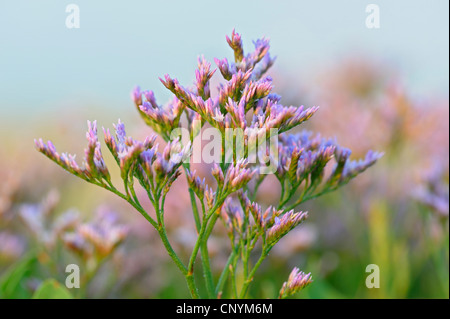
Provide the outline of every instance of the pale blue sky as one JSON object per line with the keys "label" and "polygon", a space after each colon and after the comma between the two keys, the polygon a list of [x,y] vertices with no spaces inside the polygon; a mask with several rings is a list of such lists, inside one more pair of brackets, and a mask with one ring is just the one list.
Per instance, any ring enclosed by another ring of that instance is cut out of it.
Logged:
{"label": "pale blue sky", "polygon": [[[168,97],[157,77],[167,73],[179,78],[182,83],[191,84],[197,56],[204,53],[206,58],[232,56],[224,38],[234,27],[243,35],[245,47],[249,47],[252,40],[264,35],[271,38],[272,54],[278,56],[277,63],[280,70],[300,70],[302,79],[322,65],[354,52],[359,52],[388,61],[398,67],[407,86],[416,96],[436,94],[448,96],[449,74],[449,4],[447,0],[381,1],[342,0],[302,1],[124,1],[117,3],[110,1],[74,0],[21,1],[1,0],[0,5],[0,118],[19,114],[38,117],[46,112],[64,113],[67,106],[86,107],[97,104],[122,112],[131,107],[128,94],[134,85],[139,84],[144,88],[153,89],[161,103]],[[381,28],[377,30],[365,28],[366,6],[370,3],[378,4],[381,12]],[[65,27],[66,5],[71,3],[79,5],[81,28],[69,30]]]}

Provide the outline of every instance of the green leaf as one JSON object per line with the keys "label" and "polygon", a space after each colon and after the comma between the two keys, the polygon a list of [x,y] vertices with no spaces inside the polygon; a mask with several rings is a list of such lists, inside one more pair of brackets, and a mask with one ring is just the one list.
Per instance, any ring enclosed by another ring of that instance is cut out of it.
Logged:
{"label": "green leaf", "polygon": [[23,285],[23,281],[29,276],[33,269],[36,264],[37,259],[34,252],[26,255],[10,267],[0,278],[0,298],[29,298],[30,296],[29,292]]}
{"label": "green leaf", "polygon": [[73,297],[66,287],[62,285],[54,279],[48,279],[42,283],[39,287],[34,294],[32,298],[35,299],[73,299]]}

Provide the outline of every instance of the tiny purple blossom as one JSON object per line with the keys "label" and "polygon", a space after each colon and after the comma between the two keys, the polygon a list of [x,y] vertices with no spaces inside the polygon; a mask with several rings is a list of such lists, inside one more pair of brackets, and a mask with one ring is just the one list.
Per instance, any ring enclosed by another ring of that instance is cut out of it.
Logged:
{"label": "tiny purple blossom", "polygon": [[131,93],[131,97],[135,104],[138,106],[142,104],[142,94],[141,90],[139,86],[136,86]]}
{"label": "tiny purple blossom", "polygon": [[209,98],[210,96],[209,81],[215,72],[217,70],[215,69],[211,71],[211,64],[205,60],[203,56],[198,59],[198,68],[195,72],[196,81],[195,82],[196,87],[199,95],[205,98]]}
{"label": "tiny purple blossom", "polygon": [[214,58],[214,60],[220,71],[222,75],[226,80],[230,80],[233,74],[235,73],[230,66],[227,59],[225,58],[221,60]]}
{"label": "tiny purple blossom", "polygon": [[242,40],[241,35],[234,31],[233,29],[231,36],[231,38],[227,36],[226,35],[226,39],[229,45],[234,51],[235,61],[238,62],[242,61],[242,60],[244,56]]}
{"label": "tiny purple blossom", "polygon": [[359,174],[365,171],[369,167],[371,166],[385,154],[369,150],[366,154],[365,158],[363,160],[353,161],[347,161],[345,164],[340,181],[343,183],[347,182],[354,177]]}
{"label": "tiny purple blossom", "polygon": [[267,241],[270,245],[274,245],[278,241],[291,230],[304,221],[308,216],[308,212],[300,212],[296,213],[292,210],[283,214],[281,218],[275,217],[274,223],[271,228],[269,228],[267,235]]}

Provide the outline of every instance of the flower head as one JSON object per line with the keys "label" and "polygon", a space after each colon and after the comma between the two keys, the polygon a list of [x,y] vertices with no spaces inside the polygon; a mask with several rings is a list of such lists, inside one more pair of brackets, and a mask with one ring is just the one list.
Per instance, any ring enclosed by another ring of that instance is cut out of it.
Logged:
{"label": "flower head", "polygon": [[247,159],[239,159],[235,164],[231,164],[226,171],[224,175],[224,188],[227,193],[231,193],[241,188],[248,183],[255,173],[255,169],[247,168],[248,164]]}
{"label": "flower head", "polygon": [[290,274],[287,282],[283,283],[282,287],[279,294],[279,299],[283,299],[298,292],[307,286],[312,283],[311,273],[306,274],[295,267]]}
{"label": "flower head", "polygon": [[103,181],[110,182],[110,175],[103,158],[99,141],[97,135],[97,128],[96,121],[92,122],[88,121],[88,130],[86,134],[86,137],[88,141],[88,145],[85,151],[84,166],[80,168],[75,159],[75,155],[71,155],[67,153],[59,154],[51,141],[44,143],[42,139],[35,140],[35,144],[37,149],[46,156],[71,173],[88,181],[93,182],[103,183]]}
{"label": "flower head", "polygon": [[63,239],[67,247],[85,257],[90,257],[94,256],[101,259],[111,254],[118,245],[124,241],[128,233],[128,228],[118,222],[117,214],[105,208],[98,208],[95,219],[91,222],[81,224],[76,228],[74,232],[69,232],[64,235]]}

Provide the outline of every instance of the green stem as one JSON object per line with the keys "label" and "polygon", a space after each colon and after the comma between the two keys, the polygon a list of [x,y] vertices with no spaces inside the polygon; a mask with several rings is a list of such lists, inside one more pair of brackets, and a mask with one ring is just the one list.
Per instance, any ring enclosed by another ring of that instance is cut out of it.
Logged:
{"label": "green stem", "polygon": [[[194,248],[190,257],[187,270],[188,270],[186,277],[191,283],[194,287],[195,286],[194,273],[194,268],[195,260],[197,256],[202,241],[201,240],[203,237],[206,230],[207,219],[204,219],[201,226],[197,240],[194,246]],[[198,295],[198,292],[195,293]]]}
{"label": "green stem", "polygon": [[[208,250],[207,246],[207,242],[202,240],[201,245],[201,254],[203,271],[206,285],[207,293],[209,298],[213,298],[214,294],[214,284],[211,270]],[[202,226],[199,213],[194,191],[190,188],[189,189],[190,198],[197,232],[199,235]],[[206,216],[204,204],[202,200],[200,200],[201,202],[203,218],[207,217]],[[183,166],[186,174],[190,167],[190,163],[184,163]]]}
{"label": "green stem", "polygon": [[158,228],[158,226],[155,220],[150,216],[148,214],[142,207],[140,204],[136,203],[129,197],[119,191],[115,188],[111,186],[102,185],[98,184],[100,186],[112,192],[118,196],[125,200],[135,208],[144,218],[151,223],[153,227]]}
{"label": "green stem", "polygon": [[259,178],[257,182],[256,183],[253,193],[250,195],[250,199],[252,202],[255,201],[256,197],[259,187],[262,183],[264,180],[264,178]]}
{"label": "green stem", "polygon": [[[211,230],[208,226],[209,221],[213,215],[218,215],[212,219],[216,221],[219,214],[216,214],[216,210],[222,205],[223,200],[221,199],[215,202],[216,203],[211,209],[207,215],[203,220],[201,226],[198,237],[191,255],[188,265],[187,271],[187,275],[191,278],[190,280],[194,281],[194,268],[195,260],[197,256],[203,241],[207,242],[207,236],[205,239],[205,234],[209,234]],[[210,275],[205,275],[208,276]]]}
{"label": "green stem", "polygon": [[[201,248],[201,253],[202,263],[204,275],[208,296],[209,298],[213,298],[215,295],[214,286],[214,282],[211,269],[210,262],[209,254],[207,244],[208,239],[210,234],[212,230],[208,227],[206,231],[205,237],[202,241]],[[203,200],[201,200],[202,213],[204,218],[206,217],[206,213],[205,206]],[[211,223],[215,223],[215,218],[213,215],[213,219]]]}
{"label": "green stem", "polygon": [[[300,181],[300,183],[291,187],[290,191],[289,191],[286,196],[285,190],[283,190],[283,195],[280,199],[280,204],[278,205],[278,209],[281,209],[292,197],[295,194],[301,183]],[[305,190],[307,186],[305,183]],[[283,187],[285,186],[283,185],[282,185]],[[284,198],[285,197],[287,198]]]}
{"label": "green stem", "polygon": [[234,263],[235,258],[239,255],[239,252],[240,248],[237,244],[232,250],[230,255],[229,256],[226,264],[220,276],[215,292],[216,296],[220,296],[219,295],[223,290],[223,288],[229,273],[229,268],[232,263]]}
{"label": "green stem", "polygon": [[302,203],[303,203],[312,199],[314,199],[321,196],[326,194],[335,190],[337,188],[329,188],[312,195],[299,197],[301,198],[294,203],[285,208],[286,211],[293,209]]}
{"label": "green stem", "polygon": [[215,294],[214,286],[214,282],[211,269],[208,250],[207,245],[207,241],[203,240],[202,240],[201,247],[201,253],[202,263],[204,275],[208,297],[209,298],[213,298]]}
{"label": "green stem", "polygon": [[[199,232],[201,227],[201,223],[198,208],[196,202],[195,195],[194,191],[190,188],[188,188],[192,208],[197,232]],[[190,170],[190,163],[184,163],[183,166],[186,176],[187,175],[187,171]]]}
{"label": "green stem", "polygon": [[[144,210],[140,204],[133,201],[130,196],[127,196],[118,191],[115,187],[98,184],[106,189],[107,189],[128,202],[143,216],[148,220],[157,231],[169,255],[175,263],[179,269],[185,277],[192,297],[195,298],[199,298],[196,286],[192,276],[190,276],[186,267],[173,249],[168,239],[164,224],[161,218],[163,216],[163,212],[160,211],[159,204],[159,200],[157,199],[153,202],[155,206],[156,216],[157,214],[158,223]],[[165,196],[163,196],[162,204],[164,204]]]}
{"label": "green stem", "polygon": [[164,226],[163,215],[164,215],[163,206],[165,200],[165,196],[163,196],[161,209],[159,204],[159,200],[156,201],[155,209],[156,211],[158,221],[158,225],[157,230],[164,245],[170,256],[173,260],[182,273],[185,275],[187,274],[187,269],[186,267],[175,252],[172,247],[168,239],[166,230]]}
{"label": "green stem", "polygon": [[241,299],[245,298],[246,294],[247,294],[248,288],[250,284],[253,280],[253,278],[257,270],[260,266],[263,261],[267,256],[268,254],[268,250],[264,249],[260,257],[253,268],[248,276],[245,280],[243,284],[239,298]]}
{"label": "green stem", "polygon": [[234,299],[237,299],[238,294],[237,290],[236,277],[236,271],[238,258],[235,258],[233,262],[230,266],[231,280],[232,290]]}
{"label": "green stem", "polygon": [[204,236],[201,243],[201,252],[202,258],[203,268],[207,291],[210,298],[213,298],[215,295],[214,282],[210,265],[209,255],[207,245],[208,240],[211,234],[215,224],[220,215],[216,212],[212,217],[205,232]]}
{"label": "green stem", "polygon": [[[285,209],[285,211],[287,211],[302,203],[304,197],[307,193],[309,191],[308,180],[306,178],[305,185],[299,199],[292,205],[289,207],[293,207],[289,209]],[[278,208],[279,209],[283,208],[289,201],[296,192],[299,187],[301,183],[300,183],[291,189],[286,199],[282,201],[280,201]]]}
{"label": "green stem", "polygon": [[242,257],[243,271],[243,278],[247,278],[248,277],[249,263],[249,257],[247,253],[245,251],[243,258]]}
{"label": "green stem", "polygon": [[[192,298],[197,299],[199,298],[198,289],[197,289],[193,275],[193,273],[190,273],[187,268],[182,262],[177,255],[173,249],[168,239],[166,231],[164,224],[164,217],[163,219],[164,214],[163,209],[161,209],[158,219],[159,225],[157,229],[161,239],[169,255],[183,274],[185,277]],[[165,200],[165,194],[162,200],[162,208]],[[159,211],[159,205],[157,200],[157,204],[155,208]]]}
{"label": "green stem", "polygon": [[285,190],[285,182],[284,178],[281,182],[280,180],[281,190],[280,199],[279,203],[280,201],[280,207],[282,202],[283,203],[284,202]]}

